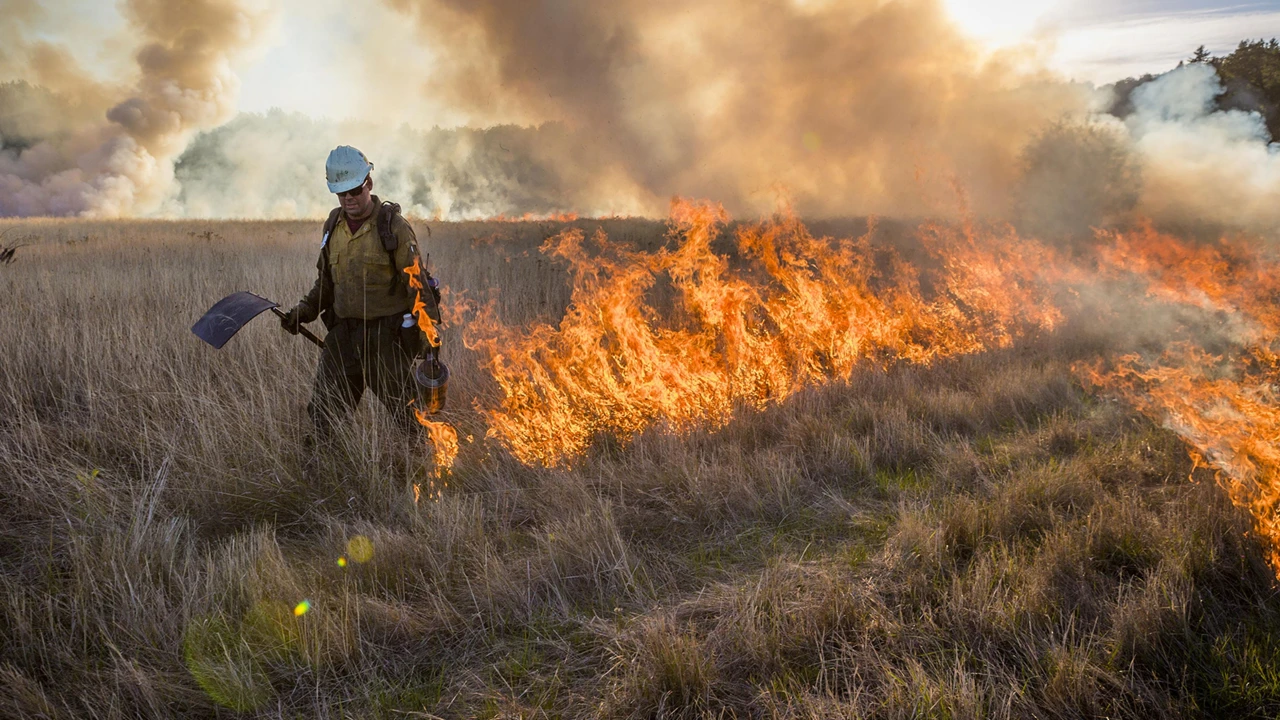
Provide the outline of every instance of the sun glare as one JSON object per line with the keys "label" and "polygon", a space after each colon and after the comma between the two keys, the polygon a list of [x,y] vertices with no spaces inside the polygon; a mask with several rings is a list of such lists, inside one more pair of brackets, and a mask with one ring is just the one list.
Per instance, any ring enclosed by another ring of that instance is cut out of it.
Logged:
{"label": "sun glare", "polygon": [[998,46],[1014,44],[1029,39],[1047,17],[1061,4],[1061,0],[943,0],[948,12],[964,32],[990,45]]}

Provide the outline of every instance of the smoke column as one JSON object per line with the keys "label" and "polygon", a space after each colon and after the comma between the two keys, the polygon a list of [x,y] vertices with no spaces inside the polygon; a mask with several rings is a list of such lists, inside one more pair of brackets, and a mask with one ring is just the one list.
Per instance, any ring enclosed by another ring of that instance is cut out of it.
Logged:
{"label": "smoke column", "polygon": [[79,66],[67,49],[36,39],[51,24],[67,35],[79,30],[56,25],[76,22],[77,9],[65,1],[39,4],[29,0],[6,3],[0,68],[7,76],[33,80],[40,88],[19,84],[5,85],[0,125],[0,215],[57,215],[130,216],[157,212],[174,193],[172,163],[196,131],[224,123],[234,112],[238,82],[230,61],[255,43],[268,23],[268,15],[240,0],[125,0],[120,7],[132,39],[137,41],[131,64],[109,58],[101,64],[120,74],[104,81]]}
{"label": "smoke column", "polygon": [[1214,111],[1214,101],[1224,90],[1215,70],[1207,64],[1188,64],[1136,89],[1133,96],[1134,112],[1123,124],[1136,154],[1142,159],[1145,190],[1138,211],[1147,216],[1178,222],[1204,222],[1261,231],[1273,231],[1280,222],[1280,146],[1272,144],[1262,115],[1235,110]]}
{"label": "smoke column", "polygon": [[931,201],[948,193],[952,180],[964,185],[976,210],[1004,211],[1022,145],[1047,121],[1087,110],[1088,89],[1053,80],[1022,50],[989,57],[959,32],[935,0],[800,0],[686,2],[638,0],[599,3],[588,0],[383,0],[415,21],[424,40],[439,48],[440,63],[426,91],[447,98],[483,121],[563,121],[579,135],[579,147],[589,148],[574,170],[608,192],[635,192],[649,212],[662,213],[671,194],[716,198],[738,213],[774,208],[776,184],[787,187],[803,213],[913,213],[936,210]]}
{"label": "smoke column", "polygon": [[[959,32],[937,0],[616,0],[383,0],[367,9],[366,25],[319,30],[315,42],[344,49],[341,78],[315,90],[349,100],[355,120],[336,121],[280,112],[232,118],[238,83],[232,66],[267,35],[274,16],[245,0],[126,0],[121,6],[128,40],[89,72],[66,50],[39,37],[92,37],[94,27],[58,25],[89,0],[1,0],[0,75],[30,84],[0,84],[0,215],[320,217],[334,204],[323,183],[323,156],[336,144],[355,144],[372,157],[378,189],[416,215],[457,219],[565,211],[663,216],[672,195],[716,199],[738,217],[773,211],[783,191],[805,215],[949,215],[962,208],[987,216],[1015,219],[1031,232],[1081,234],[1139,213],[1161,221],[1202,221],[1257,229],[1280,221],[1280,163],[1258,115],[1213,108],[1221,84],[1208,66],[1188,66],[1134,91],[1132,116],[1120,120],[1094,112],[1107,105],[1105,93],[1052,76],[1031,47],[989,53]],[[467,128],[429,128],[441,118],[469,124]],[[317,0],[339,17],[337,0]]]}

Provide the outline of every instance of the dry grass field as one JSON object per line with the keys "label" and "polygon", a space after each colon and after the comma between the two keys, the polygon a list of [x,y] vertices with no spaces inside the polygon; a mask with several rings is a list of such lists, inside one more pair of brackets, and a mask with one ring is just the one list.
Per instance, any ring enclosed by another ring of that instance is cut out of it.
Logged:
{"label": "dry grass field", "polygon": [[[317,350],[265,315],[216,352],[188,330],[214,300],[247,289],[289,306],[309,287],[318,243],[318,222],[0,222],[4,245],[20,245],[0,280],[0,718],[423,718],[438,717],[1151,718],[1280,716],[1280,601],[1265,545],[1205,468],[1194,466],[1181,439],[1113,399],[1084,389],[1072,364],[1122,349],[1114,329],[1078,318],[1004,348],[916,364],[871,365],[713,429],[648,429],[628,444],[601,437],[578,463],[554,469],[526,466],[486,436],[480,407],[495,407],[497,388],[461,340],[461,321],[445,329],[446,360],[454,370],[448,418],[465,440],[438,500],[414,502],[412,488],[431,472],[428,446],[394,428],[369,398],[335,444],[308,457],[306,406]],[[537,251],[564,223],[438,223],[418,234],[452,300],[494,301],[508,323],[559,318],[570,299],[565,268]],[[581,219],[573,224],[643,248],[664,243],[661,222]]]}

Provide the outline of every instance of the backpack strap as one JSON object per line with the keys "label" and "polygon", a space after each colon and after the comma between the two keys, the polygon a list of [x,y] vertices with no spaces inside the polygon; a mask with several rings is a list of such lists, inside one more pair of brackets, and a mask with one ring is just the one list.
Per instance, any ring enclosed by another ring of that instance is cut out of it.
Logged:
{"label": "backpack strap", "polygon": [[401,205],[391,202],[383,202],[377,211],[376,225],[377,231],[385,251],[387,252],[394,279],[392,284],[389,288],[389,295],[395,295],[400,289],[400,283],[406,281],[401,277],[405,274],[400,272],[396,262],[395,255],[399,245],[399,241],[392,227],[393,219],[401,213]]}
{"label": "backpack strap", "polygon": [[326,264],[328,264],[328,242],[334,229],[341,215],[342,209],[339,207],[333,209],[324,224],[321,249]]}
{"label": "backpack strap", "polygon": [[392,228],[392,223],[395,216],[400,215],[401,209],[399,204],[391,202],[383,202],[378,212],[376,223],[379,236],[386,251],[393,254],[398,248],[399,241]]}
{"label": "backpack strap", "polygon": [[[399,204],[387,201],[382,203],[378,210],[376,221],[377,232],[388,256],[395,280],[389,290],[389,294],[394,295],[400,288],[400,283],[407,281],[397,267],[395,254],[399,246],[399,240],[391,226],[395,217],[401,215],[401,208]],[[438,308],[441,298],[439,284],[434,279],[424,264],[421,269],[424,287],[428,288]],[[331,215],[331,221],[336,222],[338,210]],[[428,237],[431,233],[429,226],[427,226]]]}
{"label": "backpack strap", "polygon": [[[341,207],[333,209],[323,226],[323,230],[321,250],[321,257],[323,265],[323,272],[331,292],[332,286],[332,276],[328,243],[335,228],[341,216]],[[331,305],[322,311],[320,317],[326,328],[332,329],[337,319]]]}

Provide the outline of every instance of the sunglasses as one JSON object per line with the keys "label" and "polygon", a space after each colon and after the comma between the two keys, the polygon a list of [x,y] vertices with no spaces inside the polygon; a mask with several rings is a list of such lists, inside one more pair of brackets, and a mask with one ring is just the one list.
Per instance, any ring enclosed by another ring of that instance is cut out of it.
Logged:
{"label": "sunglasses", "polygon": [[365,190],[367,181],[360,184],[360,185],[353,189],[336,193],[340,198],[349,197],[356,197],[362,194]]}

